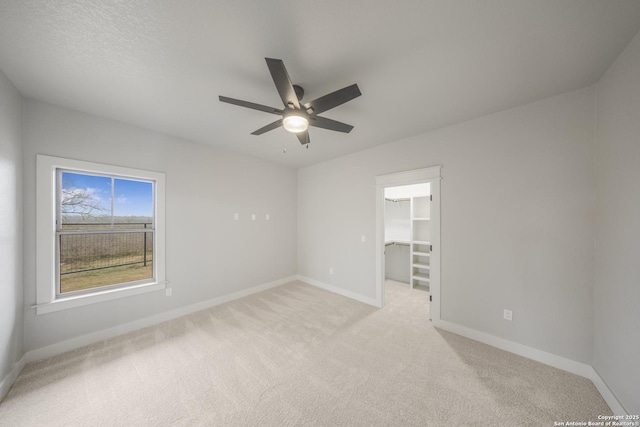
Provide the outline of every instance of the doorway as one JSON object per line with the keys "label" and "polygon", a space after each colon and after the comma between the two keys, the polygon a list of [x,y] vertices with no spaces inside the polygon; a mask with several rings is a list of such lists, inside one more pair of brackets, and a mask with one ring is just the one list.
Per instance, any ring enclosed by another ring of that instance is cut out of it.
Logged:
{"label": "doorway", "polygon": [[[376,298],[379,308],[385,305],[385,280],[387,276],[385,250],[401,249],[397,253],[406,253],[406,263],[396,258],[388,265],[395,270],[390,272],[390,278],[406,278],[407,285],[414,289],[429,291],[430,305],[430,317],[435,324],[440,318],[440,166],[427,168],[385,175],[376,177],[376,290]],[[401,270],[404,263],[406,270]]]}

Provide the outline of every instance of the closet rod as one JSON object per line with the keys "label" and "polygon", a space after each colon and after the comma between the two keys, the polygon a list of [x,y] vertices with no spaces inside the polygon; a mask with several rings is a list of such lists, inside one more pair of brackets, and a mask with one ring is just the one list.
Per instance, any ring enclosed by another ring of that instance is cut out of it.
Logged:
{"label": "closet rod", "polygon": [[388,246],[394,245],[405,246],[410,246],[409,243],[399,242],[387,242],[389,243],[385,243],[385,247]]}
{"label": "closet rod", "polygon": [[399,202],[410,201],[410,198],[403,198],[395,199],[385,198],[385,201],[394,202]]}

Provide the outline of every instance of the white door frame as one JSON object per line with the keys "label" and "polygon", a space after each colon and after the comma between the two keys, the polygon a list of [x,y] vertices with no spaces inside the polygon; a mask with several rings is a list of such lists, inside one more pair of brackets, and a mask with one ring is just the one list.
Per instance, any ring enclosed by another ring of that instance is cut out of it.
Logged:
{"label": "white door frame", "polygon": [[426,168],[376,176],[376,304],[379,308],[384,306],[384,290],[385,272],[384,251],[385,247],[384,210],[384,188],[430,182],[433,199],[431,205],[431,240],[433,247],[430,261],[431,265],[430,274],[431,315],[432,320],[435,324],[440,321],[440,226],[440,195],[441,165]]}

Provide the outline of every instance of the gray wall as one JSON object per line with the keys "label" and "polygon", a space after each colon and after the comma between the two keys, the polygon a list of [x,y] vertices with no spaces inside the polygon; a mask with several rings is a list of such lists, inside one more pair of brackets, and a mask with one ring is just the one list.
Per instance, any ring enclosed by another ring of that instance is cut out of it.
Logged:
{"label": "gray wall", "polygon": [[599,82],[597,90],[596,198],[597,202],[596,221],[596,240],[594,308],[594,336],[593,365],[630,414],[640,414],[640,139],[640,35],[637,35],[624,52],[614,63]]}
{"label": "gray wall", "polygon": [[[441,319],[584,363],[591,363],[594,220],[594,125],[594,88],[590,87],[378,147],[298,170],[298,274],[371,298],[375,298],[375,176],[442,164],[441,223],[442,250]],[[513,323],[502,320],[503,308],[513,309]],[[368,237],[366,243],[361,243],[360,235]]]}
{"label": "gray wall", "polygon": [[23,321],[23,266],[22,241],[23,235],[22,212],[22,147],[21,143],[22,121],[22,96],[0,70],[0,296],[0,382],[4,379],[14,364],[22,357],[24,336]]}
{"label": "gray wall", "polygon": [[[35,304],[35,214],[36,204],[35,185],[37,153],[162,172],[166,173],[166,274],[173,291],[173,297],[166,297],[162,291],[37,316],[32,309],[25,314],[25,346],[27,351],[178,308],[211,299],[296,274],[296,172],[292,169],[127,125],[31,100],[26,100],[24,117],[25,301],[27,305]],[[240,221],[233,221],[234,213],[240,213]],[[258,217],[257,222],[249,219],[254,212]],[[268,212],[270,221],[264,219]]]}

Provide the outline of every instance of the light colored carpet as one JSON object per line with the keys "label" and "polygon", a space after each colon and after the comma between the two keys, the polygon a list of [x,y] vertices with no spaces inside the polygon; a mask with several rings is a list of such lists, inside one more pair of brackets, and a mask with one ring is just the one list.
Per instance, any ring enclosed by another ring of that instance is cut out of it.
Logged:
{"label": "light colored carpet", "polygon": [[281,426],[308,425],[331,426],[458,426],[462,425],[497,426],[552,426],[555,421],[586,421],[611,412],[591,381],[450,333],[436,330],[428,319],[428,294],[394,282],[387,282],[387,306],[380,310],[299,282],[295,282],[268,291],[28,365],[0,407],[0,426],[145,426],[184,425],[195,426]]}

